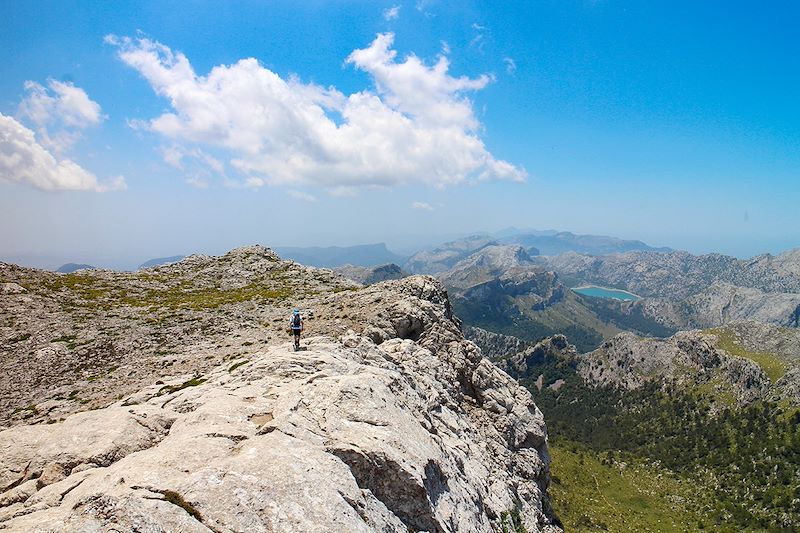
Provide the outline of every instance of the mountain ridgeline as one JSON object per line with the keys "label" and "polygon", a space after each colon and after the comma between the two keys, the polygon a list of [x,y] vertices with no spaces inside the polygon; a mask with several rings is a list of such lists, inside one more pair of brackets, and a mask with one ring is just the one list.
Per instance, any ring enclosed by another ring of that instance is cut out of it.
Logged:
{"label": "mountain ridgeline", "polygon": [[[566,334],[581,352],[591,351],[604,341],[623,331],[664,338],[684,329],[716,327],[748,320],[788,327],[800,327],[800,252],[792,251],[776,256],[762,256],[746,261],[716,254],[698,257],[682,252],[637,251],[600,256],[583,255],[572,252],[552,257],[537,255],[519,244],[500,244],[491,238],[476,236],[415,255],[409,261],[410,269],[431,271],[450,289],[455,309],[466,324],[532,341],[560,333]],[[581,295],[568,289],[585,283],[630,291],[641,298],[629,301]]]}
{"label": "mountain ridgeline", "polygon": [[[404,258],[380,246],[284,249],[293,260],[286,260],[261,245],[237,249],[219,257],[200,255],[153,260],[154,266],[127,273],[92,269],[55,273],[0,263],[0,486],[0,527],[13,531],[159,528],[185,531],[308,530],[387,531],[625,531],[796,531],[800,523],[800,249],[742,260],[717,254],[698,256],[621,239],[565,233],[511,230],[452,241]],[[286,330],[287,310],[301,308],[307,327],[302,351],[292,352]],[[615,299],[609,289],[630,291],[632,300]],[[573,291],[592,284],[598,297]]]}
{"label": "mountain ridgeline", "polygon": [[[265,247],[239,248],[219,257],[193,255],[174,263],[134,272],[95,270],[61,274],[0,263],[0,362],[0,529],[7,531],[322,531],[385,532],[432,531],[474,532],[517,531],[557,533],[562,530],[548,500],[549,460],[546,426],[528,391],[484,357],[474,344],[465,340],[442,284],[430,277],[416,276],[363,286],[333,272],[283,260]],[[301,351],[293,351],[285,327],[290,308],[301,308],[306,324]]]}

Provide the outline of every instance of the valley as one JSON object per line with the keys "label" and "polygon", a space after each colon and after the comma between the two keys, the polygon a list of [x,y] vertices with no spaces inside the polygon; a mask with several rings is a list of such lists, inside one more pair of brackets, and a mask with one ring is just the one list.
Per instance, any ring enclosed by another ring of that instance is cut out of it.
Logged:
{"label": "valley", "polygon": [[[2,424],[6,427],[69,426],[74,416],[93,410],[180,398],[239,370],[260,365],[263,357],[287,342],[284,324],[288,307],[299,306],[324,353],[330,342],[389,347],[397,339],[441,349],[427,303],[420,308],[408,298],[422,298],[439,307],[437,312],[489,359],[527,389],[547,424],[550,466],[549,495],[540,501],[545,514],[518,515],[513,501],[488,521],[509,528],[563,525],[567,531],[787,531],[800,526],[800,341],[794,284],[798,276],[793,253],[742,263],[718,257],[693,259],[676,252],[629,252],[589,258],[573,254],[546,257],[522,246],[476,236],[417,254],[403,264],[343,265],[334,271],[287,261],[262,246],[239,248],[219,257],[195,255],[129,273],[90,269],[64,274],[0,265],[0,333],[3,339]],[[684,269],[671,274],[664,266],[676,260],[710,285],[683,280]],[[404,523],[417,523],[394,502],[394,514]],[[433,273],[443,289],[436,289],[432,278],[411,275],[416,269]],[[682,285],[674,299],[662,287]],[[634,269],[629,282],[620,281],[626,268]],[[350,263],[346,254],[335,261]]]}

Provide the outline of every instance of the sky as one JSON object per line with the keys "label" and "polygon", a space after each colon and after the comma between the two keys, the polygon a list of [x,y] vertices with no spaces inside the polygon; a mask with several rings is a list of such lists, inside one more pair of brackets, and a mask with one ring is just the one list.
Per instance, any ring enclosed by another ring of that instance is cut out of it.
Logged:
{"label": "sky", "polygon": [[516,227],[611,235],[699,253],[718,252],[742,257],[800,247],[800,41],[796,29],[800,6],[795,2],[459,1],[290,1],[232,2],[2,2],[0,14],[0,260],[52,269],[68,261],[128,269],[150,258],[192,253],[222,253],[238,245],[257,243],[273,246],[349,245],[384,241],[401,253],[433,244],[446,237]]}

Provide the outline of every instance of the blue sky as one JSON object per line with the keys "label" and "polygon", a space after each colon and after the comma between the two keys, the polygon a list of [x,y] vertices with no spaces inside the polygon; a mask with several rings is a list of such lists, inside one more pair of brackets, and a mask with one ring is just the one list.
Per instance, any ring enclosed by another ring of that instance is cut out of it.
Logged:
{"label": "blue sky", "polygon": [[241,244],[259,242],[269,245],[342,245],[384,241],[403,251],[454,235],[513,226],[611,235],[700,252],[718,251],[743,257],[800,246],[800,41],[795,30],[800,11],[796,3],[555,1],[541,2],[462,2],[297,1],[227,2],[4,2],[0,7],[0,134],[0,259],[53,267],[69,260],[126,268],[151,257],[195,252],[218,253]]}

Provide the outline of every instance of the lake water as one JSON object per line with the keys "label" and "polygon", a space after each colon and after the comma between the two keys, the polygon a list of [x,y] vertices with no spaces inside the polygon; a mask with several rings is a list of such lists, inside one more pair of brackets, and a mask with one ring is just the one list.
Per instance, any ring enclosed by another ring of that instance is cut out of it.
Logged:
{"label": "lake water", "polygon": [[636,301],[642,298],[638,296],[622,290],[596,286],[585,286],[573,288],[571,290],[579,294],[591,297],[606,298],[611,298],[629,301]]}

